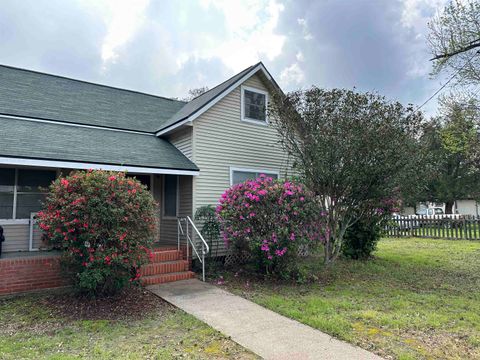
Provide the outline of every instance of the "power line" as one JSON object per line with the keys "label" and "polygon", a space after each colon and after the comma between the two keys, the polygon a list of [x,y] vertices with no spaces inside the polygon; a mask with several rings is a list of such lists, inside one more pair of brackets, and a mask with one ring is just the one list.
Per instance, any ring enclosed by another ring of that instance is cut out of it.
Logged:
{"label": "power line", "polygon": [[417,111],[420,109],[436,96],[439,93],[457,76],[459,72],[463,70],[466,66],[474,57],[480,53],[480,51],[476,51],[471,58],[466,61],[464,65],[453,74],[444,85],[443,85],[432,95],[423,103],[419,106],[417,107],[415,111]]}

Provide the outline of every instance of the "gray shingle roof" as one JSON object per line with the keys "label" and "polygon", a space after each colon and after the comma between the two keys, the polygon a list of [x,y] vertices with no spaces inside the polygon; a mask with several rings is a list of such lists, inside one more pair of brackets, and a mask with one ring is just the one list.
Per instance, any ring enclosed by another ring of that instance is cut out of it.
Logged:
{"label": "gray shingle roof", "polygon": [[133,91],[111,87],[39,72],[0,65],[0,114],[52,120],[64,122],[154,133],[182,121],[206,106],[254,68],[262,63],[258,63],[249,67],[227,80],[189,102],[180,101]]}
{"label": "gray shingle roof", "polygon": [[54,120],[66,122],[149,132],[154,132],[184,106],[185,102],[86,82],[37,72],[0,65],[0,114],[4,114]]}
{"label": "gray shingle roof", "polygon": [[39,122],[9,118],[0,118],[0,156],[80,162],[115,165],[173,169],[184,170],[198,170],[198,168],[176,148],[166,140],[150,135],[75,126]]}

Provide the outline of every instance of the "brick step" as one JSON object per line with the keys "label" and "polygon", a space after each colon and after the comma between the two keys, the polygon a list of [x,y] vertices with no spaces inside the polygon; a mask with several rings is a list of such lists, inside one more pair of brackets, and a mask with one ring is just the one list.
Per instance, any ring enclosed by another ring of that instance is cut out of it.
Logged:
{"label": "brick step", "polygon": [[188,270],[188,261],[184,260],[177,260],[173,261],[169,261],[156,263],[151,263],[142,267],[141,272],[142,276],[158,275],[163,274],[171,273],[180,272]]}
{"label": "brick step", "polygon": [[195,273],[191,271],[182,271],[184,272],[179,272],[157,275],[147,276],[141,277],[141,281],[144,286],[149,285],[158,284],[177,281],[182,280],[190,279],[195,277]]}
{"label": "brick step", "polygon": [[156,250],[158,251],[153,251],[153,257],[151,261],[151,263],[158,263],[168,261],[172,261],[181,260],[182,258],[182,252],[177,250],[159,250],[161,251]]}

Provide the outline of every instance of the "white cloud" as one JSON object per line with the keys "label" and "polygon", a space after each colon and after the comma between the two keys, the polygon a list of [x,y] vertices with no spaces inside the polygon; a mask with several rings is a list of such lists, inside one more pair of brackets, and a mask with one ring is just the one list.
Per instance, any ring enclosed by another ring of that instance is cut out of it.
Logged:
{"label": "white cloud", "polygon": [[303,53],[300,51],[298,51],[296,55],[296,57],[297,61],[302,62],[305,60],[304,57]]}
{"label": "white cloud", "polygon": [[209,59],[215,57],[221,58],[223,63],[234,71],[238,71],[263,59],[273,60],[281,54],[286,37],[275,32],[280,15],[285,7],[274,0],[262,1],[249,0],[237,1],[226,1],[205,0],[201,2],[206,9],[214,8],[223,14],[225,27],[224,41],[216,42],[196,52],[199,58]]}
{"label": "white cloud", "polygon": [[309,29],[307,20],[303,18],[298,18],[297,21],[297,23],[301,26],[304,40],[306,40],[308,41],[313,39],[313,35],[311,33]]}
{"label": "white cloud", "polygon": [[429,12],[441,9],[447,4],[447,0],[403,0],[403,9],[401,17],[401,22],[404,27],[411,28],[415,30],[419,34],[423,33],[423,31],[426,27],[426,21],[430,17],[425,10],[429,10]]}
{"label": "white cloud", "polygon": [[289,66],[283,69],[280,74],[280,81],[283,87],[288,87],[297,86],[303,83],[305,79],[305,75],[303,70],[301,68],[298,63],[294,63]]}
{"label": "white cloud", "polygon": [[431,17],[443,9],[448,0],[403,0],[403,8],[400,21],[403,28],[411,33],[409,51],[405,55],[409,65],[406,75],[412,78],[418,78],[427,76],[431,69],[431,64],[427,61],[428,53],[426,34],[429,32],[427,24]]}
{"label": "white cloud", "polygon": [[111,63],[115,63],[118,57],[118,49],[132,39],[140,28],[145,20],[145,12],[150,0],[138,0],[134,1],[126,0],[106,0],[102,2],[90,0],[87,3],[101,13],[103,19],[107,28],[107,32],[101,44],[101,56],[105,70]]}

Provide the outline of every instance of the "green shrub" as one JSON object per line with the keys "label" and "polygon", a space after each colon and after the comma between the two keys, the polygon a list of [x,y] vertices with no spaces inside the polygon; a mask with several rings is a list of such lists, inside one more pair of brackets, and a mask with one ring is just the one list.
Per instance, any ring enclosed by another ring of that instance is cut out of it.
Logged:
{"label": "green shrub", "polygon": [[381,236],[381,228],[378,223],[369,218],[361,218],[347,229],[344,237],[344,241],[342,245],[342,252],[345,257],[353,259],[368,259],[376,249],[376,246]]}
{"label": "green shrub", "polygon": [[344,237],[344,242],[342,245],[342,253],[345,257],[353,259],[367,259],[371,257],[373,252],[376,250],[376,246],[381,237],[383,229],[391,217],[392,212],[398,212],[398,207],[399,203],[397,199],[392,198],[382,200],[377,206],[370,205],[370,210],[364,213],[363,216],[359,216],[357,221],[350,226],[346,231]]}
{"label": "green shrub", "polygon": [[205,240],[208,244],[210,248],[210,253],[208,254],[210,258],[217,256],[218,250],[218,242],[220,235],[220,224],[217,218],[215,207],[211,205],[206,205],[197,209],[195,213],[195,220],[201,223],[201,229],[200,231]]}
{"label": "green shrub", "polygon": [[62,260],[64,267],[73,278],[73,284],[80,291],[94,296],[114,293],[130,283],[139,281],[140,275],[140,266],[148,262],[157,227],[155,212],[155,203],[150,192],[136,179],[126,177],[124,173],[100,171],[77,171],[68,176],[58,178],[51,186],[43,210],[38,215],[39,226],[43,230],[48,241],[56,248],[63,250]]}

